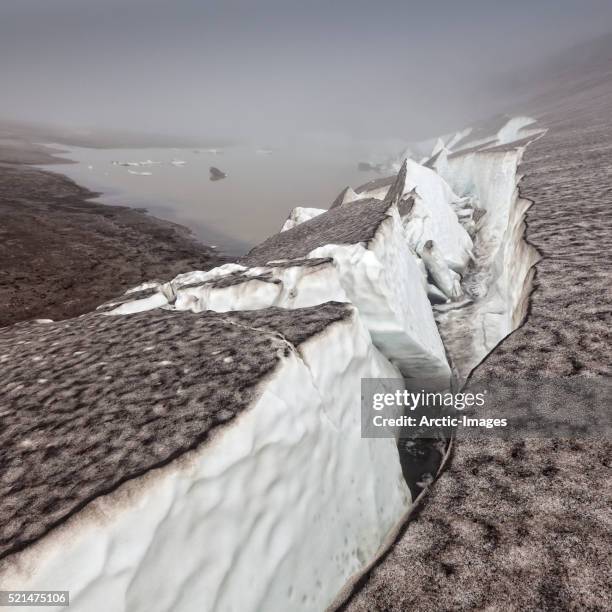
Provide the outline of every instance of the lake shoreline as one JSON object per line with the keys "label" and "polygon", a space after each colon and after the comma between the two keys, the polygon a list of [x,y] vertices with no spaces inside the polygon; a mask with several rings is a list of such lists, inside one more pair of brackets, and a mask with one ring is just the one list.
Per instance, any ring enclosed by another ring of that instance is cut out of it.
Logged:
{"label": "lake shoreline", "polygon": [[94,200],[102,194],[86,189],[64,175],[35,167],[35,165],[65,164],[71,161],[59,156],[63,151],[35,143],[39,139],[0,134],[0,262],[0,327],[35,318],[59,320],[76,316],[95,309],[98,305],[135,285],[148,280],[171,278],[182,272],[196,269],[207,270],[231,261],[229,257],[198,241],[187,227],[157,218],[140,209],[99,203]]}

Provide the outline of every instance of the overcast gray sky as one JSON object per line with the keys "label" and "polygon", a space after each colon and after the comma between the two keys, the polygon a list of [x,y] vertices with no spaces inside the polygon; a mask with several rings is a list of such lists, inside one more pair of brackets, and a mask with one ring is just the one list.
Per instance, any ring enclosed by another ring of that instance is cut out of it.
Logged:
{"label": "overcast gray sky", "polygon": [[612,30],[612,2],[608,0],[473,0],[436,1],[382,0],[4,0],[0,1],[0,117],[99,127],[122,127],[170,134],[275,140],[288,134],[304,132],[337,132],[357,136],[417,138],[446,130],[493,107],[496,94],[487,85],[491,76],[515,71],[560,49]]}

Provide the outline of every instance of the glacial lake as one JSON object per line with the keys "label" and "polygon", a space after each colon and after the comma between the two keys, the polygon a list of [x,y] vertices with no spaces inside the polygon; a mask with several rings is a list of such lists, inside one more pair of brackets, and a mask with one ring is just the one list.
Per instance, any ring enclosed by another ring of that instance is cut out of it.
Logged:
{"label": "glacial lake", "polygon": [[[291,210],[297,206],[327,208],[345,185],[357,186],[380,175],[375,172],[358,170],[358,161],[371,161],[377,148],[379,160],[389,147],[383,143],[375,144],[369,141],[356,145],[347,145],[300,147],[269,151],[250,146],[234,146],[215,152],[204,149],[102,149],[56,146],[64,151],[62,156],[78,163],[46,166],[48,170],[65,174],[79,184],[102,194],[98,200],[102,203],[146,208],[152,215],[187,226],[202,241],[230,254],[240,254],[279,230]],[[209,166],[215,166],[227,174],[227,178],[215,181],[209,179]],[[154,163],[135,166],[120,164],[149,161]]]}

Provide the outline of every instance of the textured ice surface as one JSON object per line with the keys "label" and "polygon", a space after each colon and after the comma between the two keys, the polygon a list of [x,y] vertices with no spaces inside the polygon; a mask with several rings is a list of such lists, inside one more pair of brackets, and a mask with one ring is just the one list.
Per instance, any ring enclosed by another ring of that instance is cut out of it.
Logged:
{"label": "textured ice surface", "polygon": [[[343,610],[354,612],[421,610],[612,610],[612,583],[609,579],[610,555],[609,509],[612,505],[609,461],[612,445],[606,434],[577,439],[500,439],[490,435],[456,444],[452,463],[436,484],[418,518],[396,543],[393,549],[359,587],[359,592]],[[606,37],[580,56],[570,53],[559,66],[558,75],[542,74],[546,87],[533,103],[549,132],[527,147],[521,166],[520,194],[535,202],[527,214],[526,238],[544,257],[536,264],[537,280],[530,298],[530,315],[521,327],[500,343],[474,373],[476,380],[531,379],[589,380],[596,385],[599,377],[610,377],[611,309],[610,254],[612,250],[612,191],[612,85],[611,38]]]}
{"label": "textured ice surface", "polygon": [[[410,214],[405,221],[407,238],[413,249],[429,264],[427,292],[432,303],[442,303],[445,297],[457,296],[456,285],[457,278],[446,272],[440,261],[440,256],[455,271],[461,273],[463,290],[470,301],[451,306],[436,306],[436,319],[440,327],[445,345],[453,360],[455,370],[463,377],[503,338],[519,324],[525,314],[532,267],[538,256],[522,239],[524,229],[523,218],[529,203],[518,198],[517,187],[518,180],[517,167],[526,146],[543,133],[532,118],[500,116],[459,132],[453,137],[435,143],[425,168],[413,161],[409,161],[406,188],[416,185],[416,198]],[[384,191],[386,178],[357,190],[365,196],[378,197]],[[431,239],[436,247],[436,264],[424,250],[424,244]],[[396,159],[391,167],[397,168],[401,160]],[[424,145],[413,149],[424,150]]]}
{"label": "textured ice surface", "polygon": [[[438,245],[448,265],[456,271],[462,271],[470,260],[472,248],[472,240],[460,222],[454,209],[454,203],[460,199],[446,182],[437,172],[410,159],[406,159],[406,177],[403,192],[406,196],[412,192],[414,201],[409,218],[405,220],[406,236],[411,247],[420,255],[425,243],[429,240],[434,240]],[[371,182],[360,187],[359,192],[362,197],[382,199],[389,189],[389,178]],[[404,159],[394,164],[394,170],[398,170]]]}
{"label": "textured ice surface", "polygon": [[[347,298],[332,260],[328,258],[310,258],[272,262],[264,266],[248,267],[236,264],[227,264],[208,272],[196,271],[180,275],[170,282],[174,296],[172,304],[159,292],[160,288],[148,290],[144,298],[139,292],[132,301],[133,292],[102,306],[102,310],[111,315],[124,315],[162,306],[167,309],[201,312],[208,310],[220,312],[263,309],[273,306],[296,308],[311,306],[329,301],[348,302]],[[150,296],[148,291],[158,291]]]}
{"label": "textured ice surface", "polygon": [[[362,440],[359,425],[360,378],[405,376],[408,386],[424,379],[450,383],[449,353],[460,379],[524,317],[534,251],[522,241],[525,202],[516,197],[517,165],[531,133],[529,120],[518,118],[476,128],[427,144],[427,167],[408,160],[405,179],[385,178],[341,192],[330,210],[296,208],[280,232],[254,249],[238,263],[179,275],[170,282],[147,282],[102,307],[98,314],[67,322],[46,324],[42,348],[38,331],[26,348],[8,342],[12,351],[31,356],[35,365],[17,380],[11,367],[2,374],[16,400],[13,426],[24,427],[34,418],[33,451],[22,447],[12,458],[27,459],[31,496],[14,495],[15,465],[0,477],[6,489],[0,575],[3,587],[45,589],[63,585],[71,590],[71,609],[84,611],[195,610],[323,610],[351,576],[368,564],[411,503],[394,440]],[[45,391],[67,380],[63,409],[45,404],[58,394]],[[41,504],[40,483],[60,492],[51,505]],[[88,445],[87,452],[61,448],[67,439]],[[89,437],[64,436],[66,426],[91,432]],[[122,400],[95,391],[94,380]],[[33,408],[42,403],[48,408],[42,421]],[[98,438],[110,446],[97,453]],[[59,474],[70,486],[53,481]]]}
{"label": "textured ice surface", "polygon": [[449,150],[453,150],[457,143],[469,136],[472,131],[472,127],[468,127],[463,130],[457,132],[450,137],[446,143],[446,148]]}
{"label": "textured ice surface", "polygon": [[313,208],[295,207],[292,211],[282,227],[281,231],[285,231],[326,211],[325,209]]}
{"label": "textured ice surface", "polygon": [[354,201],[359,200],[361,196],[357,193],[348,185],[336,198],[330,207],[330,208],[334,208],[340,206],[348,204]]}
{"label": "textured ice surface", "polygon": [[501,115],[482,122],[474,127],[462,137],[453,142],[447,143],[447,148],[453,152],[471,149],[472,150],[493,147],[514,142],[524,137],[538,132],[539,130],[531,130],[527,129],[535,123],[535,119],[525,116],[516,116],[512,117],[505,115]]}
{"label": "textured ice surface", "polygon": [[475,197],[479,207],[486,212],[479,222],[480,228],[475,238],[474,262],[467,271],[462,282],[465,292],[475,301],[464,308],[440,313],[437,317],[445,343],[456,371],[462,379],[506,336],[519,325],[526,312],[532,267],[537,260],[537,252],[524,242],[524,215],[530,203],[518,197],[517,185],[519,178],[517,170],[525,146],[518,142],[516,147],[508,145],[501,151],[474,151],[449,157],[445,166],[439,171],[458,194]]}
{"label": "textured ice surface", "polygon": [[446,147],[442,138],[438,138],[435,143],[430,155],[430,157],[432,157],[436,155],[442,150]]}
{"label": "textured ice surface", "polygon": [[[350,576],[364,567],[412,501],[401,472],[395,440],[360,438],[360,379],[364,377],[399,377],[399,373],[374,347],[355,310],[340,304],[299,311],[233,315],[166,313],[82,319],[80,325],[101,325],[108,339],[90,347],[111,359],[115,350],[140,349],[129,336],[109,334],[115,328],[145,338],[152,330],[163,347],[169,325],[140,327],[162,316],[184,333],[174,336],[170,370],[183,391],[172,399],[188,406],[196,398],[215,409],[217,425],[205,439],[191,446],[182,434],[175,441],[188,446],[168,464],[160,458],[173,450],[163,446],[164,436],[156,435],[160,464],[138,473],[104,495],[94,495],[89,504],[26,549],[0,561],[0,581],[3,588],[71,590],[70,610],[89,612],[131,612],[199,610],[283,611],[324,609]],[[198,431],[210,426],[205,407],[192,403],[192,418],[164,411],[164,400],[153,401],[156,386],[145,379],[134,398],[157,419],[170,419],[197,441]],[[55,434],[60,444],[55,453],[57,467],[76,471],[70,487],[95,479],[102,494],[119,472],[77,464],[98,456],[91,450],[76,455],[61,446],[68,440]],[[200,321],[217,321],[243,337],[231,357],[231,339],[221,332],[192,337]],[[57,327],[55,348],[45,350],[48,360],[77,347],[84,335],[77,329],[64,336]],[[186,384],[182,371],[192,367],[197,378],[207,359],[215,358],[227,371],[201,377],[202,388]],[[117,447],[140,464],[144,441],[136,439],[131,447],[129,437]],[[126,395],[126,422],[116,421],[117,434],[102,436],[102,444],[124,434],[133,413]],[[226,405],[210,398],[211,379],[223,390],[226,375]],[[231,378],[234,374],[256,386],[244,396]],[[67,496],[69,489],[46,480],[47,488]],[[45,503],[32,506],[29,521],[38,512],[44,520]],[[247,359],[257,344],[264,359]],[[42,470],[32,455],[31,479]],[[98,459],[108,464],[115,455],[105,451]],[[59,404],[54,412],[56,425],[64,418]],[[155,374],[153,360],[137,361]],[[115,370],[127,364],[115,355]],[[74,373],[78,375],[80,361],[73,358]],[[80,326],[69,321],[51,326]],[[63,367],[61,363],[46,363],[46,368]],[[71,440],[87,447],[87,438]],[[130,465],[119,458],[119,471]],[[170,347],[152,354],[159,359]],[[31,393],[22,391],[22,404]],[[66,504],[79,502],[66,496]],[[96,407],[104,409],[102,396]]]}
{"label": "textured ice surface", "polygon": [[[428,298],[426,280],[418,258],[408,245],[397,206],[374,199],[364,199],[345,206],[336,207],[275,236],[254,249],[243,260],[244,265],[230,264],[206,273],[196,272],[172,280],[177,299],[171,308],[199,312],[205,310],[225,311],[262,309],[271,306],[290,308],[310,306],[332,300],[351,302],[358,310],[376,345],[401,371],[406,378],[421,379],[425,376],[448,382],[450,371]],[[124,314],[132,309],[140,309],[152,300],[147,296],[147,303],[122,304],[110,314]]]}
{"label": "textured ice surface", "polygon": [[312,306],[330,301],[348,302],[336,268],[331,259],[312,259],[272,263],[266,266],[257,266],[220,278],[213,282],[186,284],[177,290],[177,299],[173,307],[179,310],[190,310],[197,312],[212,310],[219,312],[247,310],[256,310],[276,306],[286,308],[298,308]]}
{"label": "textured ice surface", "polygon": [[[499,116],[457,133],[443,144],[442,140],[436,142],[424,167],[409,160],[406,187],[416,186],[416,197],[410,215],[405,219],[406,235],[411,246],[426,262],[429,283],[426,290],[433,304],[443,302],[436,289],[447,297],[461,298],[461,290],[457,291],[457,278],[445,270],[440,258],[462,277],[461,284],[468,300],[452,306],[436,306],[436,317],[447,349],[453,360],[455,370],[463,377],[503,338],[519,324],[525,314],[532,267],[538,256],[522,239],[524,229],[523,218],[529,202],[519,200],[517,190],[517,168],[525,147],[543,133],[532,118]],[[384,188],[384,181],[357,190],[371,197],[377,197]],[[435,244],[434,257],[424,251],[424,246],[429,240]],[[401,162],[396,159],[393,168]]]}
{"label": "textured ice surface", "polygon": [[497,136],[498,144],[501,145],[514,142],[530,134],[538,133],[541,130],[528,130],[527,128],[531,126],[535,123],[535,119],[525,116],[521,116],[517,117],[513,117],[498,131]]}
{"label": "textured ice surface", "polygon": [[449,186],[445,180],[434,171],[409,160],[406,181],[405,192],[416,189],[417,197],[410,216],[410,220],[406,225],[406,233],[411,245],[420,254],[427,240],[434,240],[448,265],[456,271],[462,271],[470,259],[472,248],[472,240],[460,223],[453,207],[453,203],[459,198]]}
{"label": "textured ice surface", "polygon": [[461,298],[462,294],[462,290],[460,284],[460,276],[448,267],[436,244],[431,240],[426,242],[422,251],[421,256],[427,271],[434,284],[444,295],[448,300],[457,300]]}
{"label": "textured ice surface", "polygon": [[348,299],[356,306],[376,345],[386,357],[398,366],[405,378],[421,380],[425,377],[440,380],[443,384],[449,381],[450,371],[442,343],[432,315],[431,307],[427,295],[426,284],[416,256],[407,245],[398,211],[394,205],[389,215],[367,247],[361,244],[347,245],[328,245],[320,247],[310,254],[314,257],[329,257],[333,259]]}

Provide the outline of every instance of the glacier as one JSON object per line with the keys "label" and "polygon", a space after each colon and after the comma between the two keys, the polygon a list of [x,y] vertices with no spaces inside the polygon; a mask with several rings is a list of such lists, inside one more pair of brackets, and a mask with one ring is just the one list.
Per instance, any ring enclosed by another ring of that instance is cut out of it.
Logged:
{"label": "glacier", "polygon": [[[230,264],[207,273],[195,273],[172,280],[177,301],[167,307],[195,311],[249,310],[274,306],[293,308],[313,305],[331,300],[351,302],[358,310],[375,344],[400,370],[406,379],[419,381],[425,377],[445,387],[450,386],[451,372],[429,302],[426,279],[418,256],[409,245],[397,201],[406,191],[405,167],[388,190],[390,199],[365,198],[347,203],[306,219],[256,247],[238,265]],[[113,308],[109,314],[122,314],[139,311],[166,298],[157,295],[129,301]],[[300,216],[292,214],[289,219],[295,222]]]}
{"label": "glacier", "polygon": [[[279,232],[235,262],[207,271],[191,270],[172,279],[147,282],[100,306],[92,316],[97,325],[119,325],[124,321],[143,322],[161,312],[175,320],[210,319],[244,331],[245,353],[262,338],[275,347],[276,366],[257,382],[257,391],[243,412],[216,430],[211,438],[169,462],[150,469],[93,500],[33,544],[0,561],[1,584],[36,589],[70,585],[72,610],[85,612],[159,610],[321,611],[383,552],[391,536],[408,515],[414,501],[402,472],[396,439],[362,439],[360,429],[360,382],[362,378],[403,378],[407,388],[434,380],[440,388],[458,388],[497,343],[520,325],[526,314],[537,251],[524,241],[524,215],[531,203],[519,196],[520,162],[525,147],[543,133],[529,117],[498,117],[486,122],[418,144],[382,165],[393,175],[342,191],[328,209],[298,207],[292,211]],[[323,319],[316,332],[293,341],[283,329],[299,330],[306,311]],[[200,359],[211,358],[220,339],[212,334]],[[247,372],[250,366],[228,356],[227,367]],[[329,309],[345,313],[338,321],[324,319]],[[280,327],[269,322],[270,317],[287,321]]]}
{"label": "glacier", "polygon": [[[437,318],[449,352],[454,354],[453,361],[461,379],[465,379],[469,373],[497,344],[521,323],[526,314],[534,265],[539,259],[538,252],[524,241],[524,216],[531,203],[519,197],[518,186],[521,177],[518,170],[523,152],[528,143],[519,141],[498,147],[464,153],[460,151],[449,156],[446,165],[439,171],[459,194],[474,197],[483,213],[475,240],[474,260],[463,280],[465,291],[475,299],[467,308],[440,313]],[[535,133],[533,139],[541,134]]]}
{"label": "glacier", "polygon": [[325,209],[298,207],[295,207],[282,227],[281,231],[285,231],[291,229],[297,225],[314,217],[325,212]]}
{"label": "glacier", "polygon": [[[336,305],[348,315],[299,343],[264,328],[265,314],[254,324],[224,315],[215,315],[234,326],[256,329],[253,338],[266,334],[281,355],[272,373],[259,381],[257,394],[245,411],[213,436],[176,460],[126,482],[110,494],[99,496],[81,512],[6,564],[0,558],[0,582],[4,588],[55,589],[64,585],[70,589],[70,609],[91,612],[147,612],[151,610],[323,610],[346,581],[372,558],[411,503],[411,496],[401,471],[394,439],[362,439],[360,427],[360,379],[366,377],[398,378],[401,374],[374,347],[355,309],[346,303]],[[300,310],[282,316],[300,325]],[[210,353],[216,344],[214,333],[207,338]]]}

